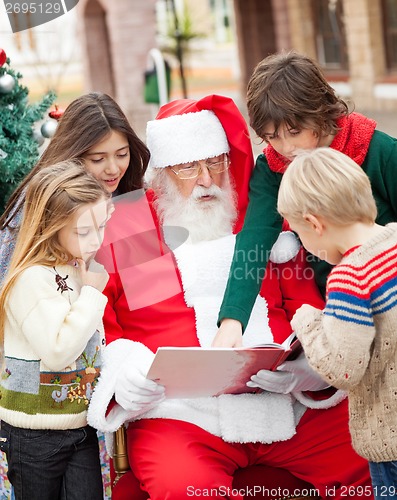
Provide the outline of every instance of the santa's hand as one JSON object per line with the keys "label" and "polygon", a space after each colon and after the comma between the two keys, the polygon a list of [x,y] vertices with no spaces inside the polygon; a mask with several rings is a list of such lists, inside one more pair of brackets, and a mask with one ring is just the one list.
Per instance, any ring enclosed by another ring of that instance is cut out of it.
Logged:
{"label": "santa's hand", "polygon": [[115,398],[118,404],[127,411],[140,411],[145,412],[157,405],[165,399],[165,391],[164,386],[160,385],[153,381],[148,379],[135,367],[128,366],[122,372],[118,379],[115,394]]}
{"label": "santa's hand", "polygon": [[248,387],[258,387],[266,391],[285,394],[292,392],[309,391],[316,391],[324,389],[329,386],[309,365],[305,356],[302,352],[297,359],[292,361],[287,361],[280,365],[275,372],[267,370],[260,370],[257,374],[252,376],[250,381],[246,383]]}

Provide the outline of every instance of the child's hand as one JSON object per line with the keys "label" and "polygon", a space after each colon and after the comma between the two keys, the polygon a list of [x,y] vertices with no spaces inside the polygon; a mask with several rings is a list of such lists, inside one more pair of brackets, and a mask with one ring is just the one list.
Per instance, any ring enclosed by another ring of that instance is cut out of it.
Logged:
{"label": "child's hand", "polygon": [[303,304],[295,313],[290,323],[293,331],[299,331],[302,325],[308,324],[312,321],[314,312],[319,310],[308,304]]}
{"label": "child's hand", "polygon": [[108,273],[102,265],[93,260],[88,263],[81,259],[77,259],[79,267],[82,285],[86,285],[91,286],[97,289],[101,292],[103,291],[108,281],[109,277]]}
{"label": "child's hand", "polygon": [[212,347],[242,347],[242,326],[240,322],[236,320],[227,318],[223,320],[219,329],[212,343]]}

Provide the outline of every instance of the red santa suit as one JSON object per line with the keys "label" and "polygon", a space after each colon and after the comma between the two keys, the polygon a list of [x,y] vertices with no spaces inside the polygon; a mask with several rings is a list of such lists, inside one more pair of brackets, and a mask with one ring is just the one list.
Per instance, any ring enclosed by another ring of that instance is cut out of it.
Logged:
{"label": "red santa suit", "polygon": [[[126,365],[138,367],[145,374],[159,346],[209,346],[216,331],[216,317],[223,294],[234,246],[234,235],[217,240],[195,244],[183,243],[170,251],[152,205],[154,195],[150,192],[130,204],[123,201],[116,209],[107,237],[111,253],[107,264],[112,273],[105,292],[109,300],[104,319],[108,346],[105,353],[103,371],[90,404],[89,423],[104,432],[113,432],[124,422],[129,422],[127,433],[130,465],[142,488],[149,493],[152,500],[183,499],[193,496],[208,496],[211,490],[227,498],[243,498],[250,495],[250,491],[236,488],[236,471],[258,465],[288,470],[285,479],[280,479],[280,498],[294,493],[285,491],[292,477],[302,480],[301,487],[312,484],[321,496],[360,497],[359,488],[371,485],[367,465],[352,449],[347,425],[348,419],[345,394],[331,390],[315,395],[298,393],[290,394],[269,393],[232,395],[184,400],[166,400],[147,411],[126,411],[117,404],[108,412],[117,386],[123,383],[121,375]],[[297,308],[306,302],[322,309],[323,303],[312,279],[307,279],[307,269],[302,248],[294,258],[279,264],[269,263],[258,302],[244,336],[245,341],[273,340],[281,343],[291,332],[289,321]],[[203,110],[212,110],[223,125],[230,147],[231,173],[238,195],[239,218],[234,229],[240,229],[247,202],[248,181],[253,162],[246,126],[230,99],[211,96],[199,101],[184,100],[179,108],[174,103],[164,106],[157,119],[161,120],[177,114],[198,113]],[[256,486],[264,488],[255,492],[265,497],[276,495],[265,489],[273,486],[273,469],[269,468]],[[206,277],[201,271],[206,265],[210,270]],[[279,242],[279,250],[285,250],[284,242]],[[203,158],[211,157],[211,152],[206,151]],[[127,227],[130,235],[122,234]]]}

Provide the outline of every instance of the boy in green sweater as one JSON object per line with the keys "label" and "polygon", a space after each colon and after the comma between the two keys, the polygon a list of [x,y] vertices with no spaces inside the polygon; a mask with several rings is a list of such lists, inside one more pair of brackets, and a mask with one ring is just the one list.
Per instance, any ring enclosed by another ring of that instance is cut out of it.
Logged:
{"label": "boy in green sweater", "polygon": [[[277,197],[281,180],[290,163],[300,150],[327,147],[343,152],[359,164],[370,180],[378,211],[376,222],[383,225],[397,220],[397,140],[375,129],[375,122],[358,113],[349,113],[347,104],[339,97],[325,79],[321,69],[315,61],[301,54],[291,52],[284,54],[275,54],[266,58],[257,65],[248,85],[247,102],[250,124],[258,136],[268,145],[257,159],[250,183],[250,200],[243,227],[237,237],[228,283],[218,318],[220,329],[212,345],[219,347],[241,345],[241,336],[248,322],[254,302],[259,291],[270,251],[281,230],[282,218],[277,212]],[[320,291],[324,292],[326,279],[331,267],[325,262],[309,255]],[[260,258],[252,259],[256,254]]]}

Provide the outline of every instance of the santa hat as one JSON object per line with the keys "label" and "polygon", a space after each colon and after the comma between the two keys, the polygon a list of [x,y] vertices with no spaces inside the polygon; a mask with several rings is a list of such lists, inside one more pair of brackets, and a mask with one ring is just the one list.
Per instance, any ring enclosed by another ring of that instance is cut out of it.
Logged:
{"label": "santa hat", "polygon": [[229,153],[231,163],[230,171],[237,194],[237,206],[239,215],[235,228],[235,232],[241,228],[248,202],[248,184],[254,164],[251,142],[247,125],[239,109],[231,98],[217,95],[209,95],[199,100],[181,99],[173,101],[162,106],[155,119],[147,123],[147,145],[151,154],[149,168],[162,168],[178,164],[214,157],[224,153]]}
{"label": "santa hat", "polygon": [[149,166],[153,168],[160,168],[215,157],[223,153],[229,153],[230,149],[223,127],[213,111],[207,110],[174,115],[148,122],[147,127],[147,145],[151,154]]}

